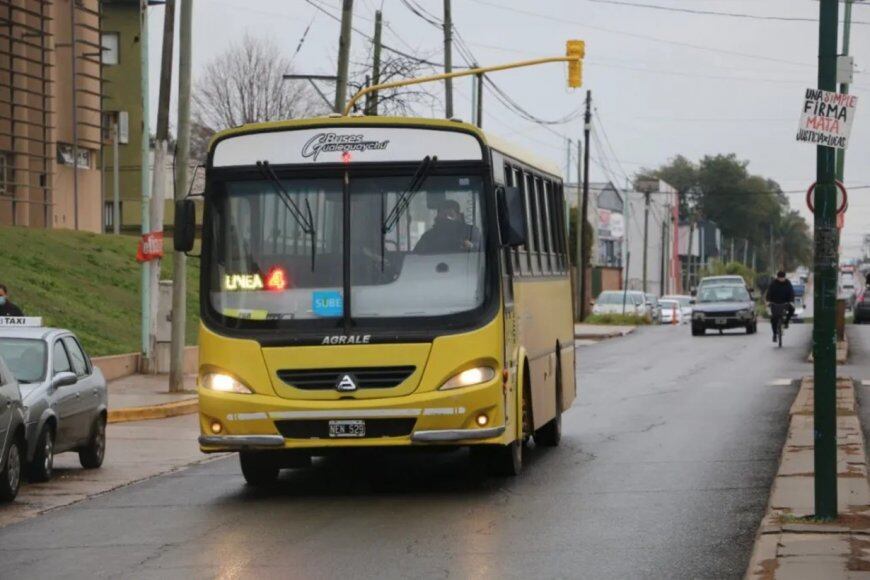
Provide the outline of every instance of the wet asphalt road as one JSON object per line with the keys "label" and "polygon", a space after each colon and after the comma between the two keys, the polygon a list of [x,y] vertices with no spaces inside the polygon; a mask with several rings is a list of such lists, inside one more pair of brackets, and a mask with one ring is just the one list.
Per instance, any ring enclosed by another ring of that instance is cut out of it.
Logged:
{"label": "wet asphalt road", "polygon": [[315,578],[657,578],[740,577],[744,572],[777,466],[796,386],[769,386],[776,378],[796,378],[808,372],[809,325],[792,325],[782,350],[774,349],[765,324],[756,335],[691,337],[688,327],[645,328],[628,337],[581,348],[581,398],[565,416],[563,445],[555,450],[530,449],[524,474],[514,479],[488,479],[470,464],[467,453],[340,458],[319,461],[312,470],[285,471],[279,486],[265,492],[245,488],[235,458],[226,458],[133,485],[0,530],[0,577],[63,578],[132,577],[140,578],[263,577]]}

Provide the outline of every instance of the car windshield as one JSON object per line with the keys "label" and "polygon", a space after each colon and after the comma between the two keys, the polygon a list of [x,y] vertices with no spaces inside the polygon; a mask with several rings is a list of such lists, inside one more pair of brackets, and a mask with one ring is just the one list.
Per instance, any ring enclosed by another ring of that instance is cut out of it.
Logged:
{"label": "car windshield", "polygon": [[679,303],[681,307],[687,307],[691,305],[691,297],[687,296],[669,296],[662,299],[666,300],[670,300],[675,301]]}
{"label": "car windshield", "polygon": [[728,302],[743,302],[751,300],[747,291],[744,287],[734,285],[723,285],[719,286],[711,286],[703,288],[699,293],[698,302],[703,303]]}
{"label": "car windshield", "polygon": [[659,301],[660,306],[664,309],[676,309],[680,306],[678,302],[674,300],[664,300],[664,299]]}
{"label": "car windshield", "polygon": [[[473,310],[483,304],[485,285],[485,238],[482,202],[482,179],[478,176],[430,176],[409,190],[410,176],[350,177],[350,256],[351,318],[392,318],[442,316]],[[343,317],[344,243],[342,180],[337,177],[281,180],[229,181],[215,202],[212,226],[214,232],[209,275],[209,299],[214,310],[227,318],[258,320],[307,320]]]}
{"label": "car windshield", "polygon": [[0,338],[0,354],[15,377],[20,383],[31,383],[43,381],[45,375],[46,359],[46,345],[42,340],[13,338]]}

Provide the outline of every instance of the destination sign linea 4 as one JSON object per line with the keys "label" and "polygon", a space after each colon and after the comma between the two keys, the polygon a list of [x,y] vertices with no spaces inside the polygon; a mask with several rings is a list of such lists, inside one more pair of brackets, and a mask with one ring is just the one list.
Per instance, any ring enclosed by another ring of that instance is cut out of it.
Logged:
{"label": "destination sign linea 4", "polygon": [[799,128],[796,138],[799,141],[821,146],[826,146],[841,149],[847,149],[850,134],[858,99],[858,96],[812,89],[806,89]]}

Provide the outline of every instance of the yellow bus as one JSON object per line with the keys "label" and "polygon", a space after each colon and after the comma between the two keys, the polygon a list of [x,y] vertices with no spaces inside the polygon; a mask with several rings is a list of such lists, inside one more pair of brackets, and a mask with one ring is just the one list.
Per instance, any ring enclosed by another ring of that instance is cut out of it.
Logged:
{"label": "yellow bus", "polygon": [[[576,398],[573,316],[564,197],[558,169],[497,140],[471,125],[457,121],[378,117],[331,117],[243,126],[216,135],[207,160],[202,231],[200,361],[198,385],[202,451],[239,452],[243,476],[253,486],[274,481],[282,468],[304,466],[337,448],[469,446],[474,461],[486,461],[493,474],[518,474],[525,444],[559,445],[562,414]],[[176,250],[190,251],[196,227],[193,200],[187,199],[176,206]]]}

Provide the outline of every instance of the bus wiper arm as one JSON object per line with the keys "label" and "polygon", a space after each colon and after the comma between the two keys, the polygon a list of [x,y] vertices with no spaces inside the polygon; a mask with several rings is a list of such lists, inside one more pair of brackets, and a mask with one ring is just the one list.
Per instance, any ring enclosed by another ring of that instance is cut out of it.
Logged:
{"label": "bus wiper arm", "polygon": [[256,161],[257,166],[260,170],[270,181],[274,189],[296,222],[302,229],[304,233],[309,235],[311,239],[311,266],[312,272],[315,268],[316,246],[316,233],[309,201],[305,199],[307,214],[304,214],[297,204],[293,200],[282,184],[280,180],[272,169],[268,161]]}
{"label": "bus wiper arm", "polygon": [[409,205],[415,194],[421,189],[423,184],[437,162],[437,156],[427,156],[422,161],[408,185],[397,201],[395,205],[385,219],[382,225],[382,235],[390,231],[396,224]]}

